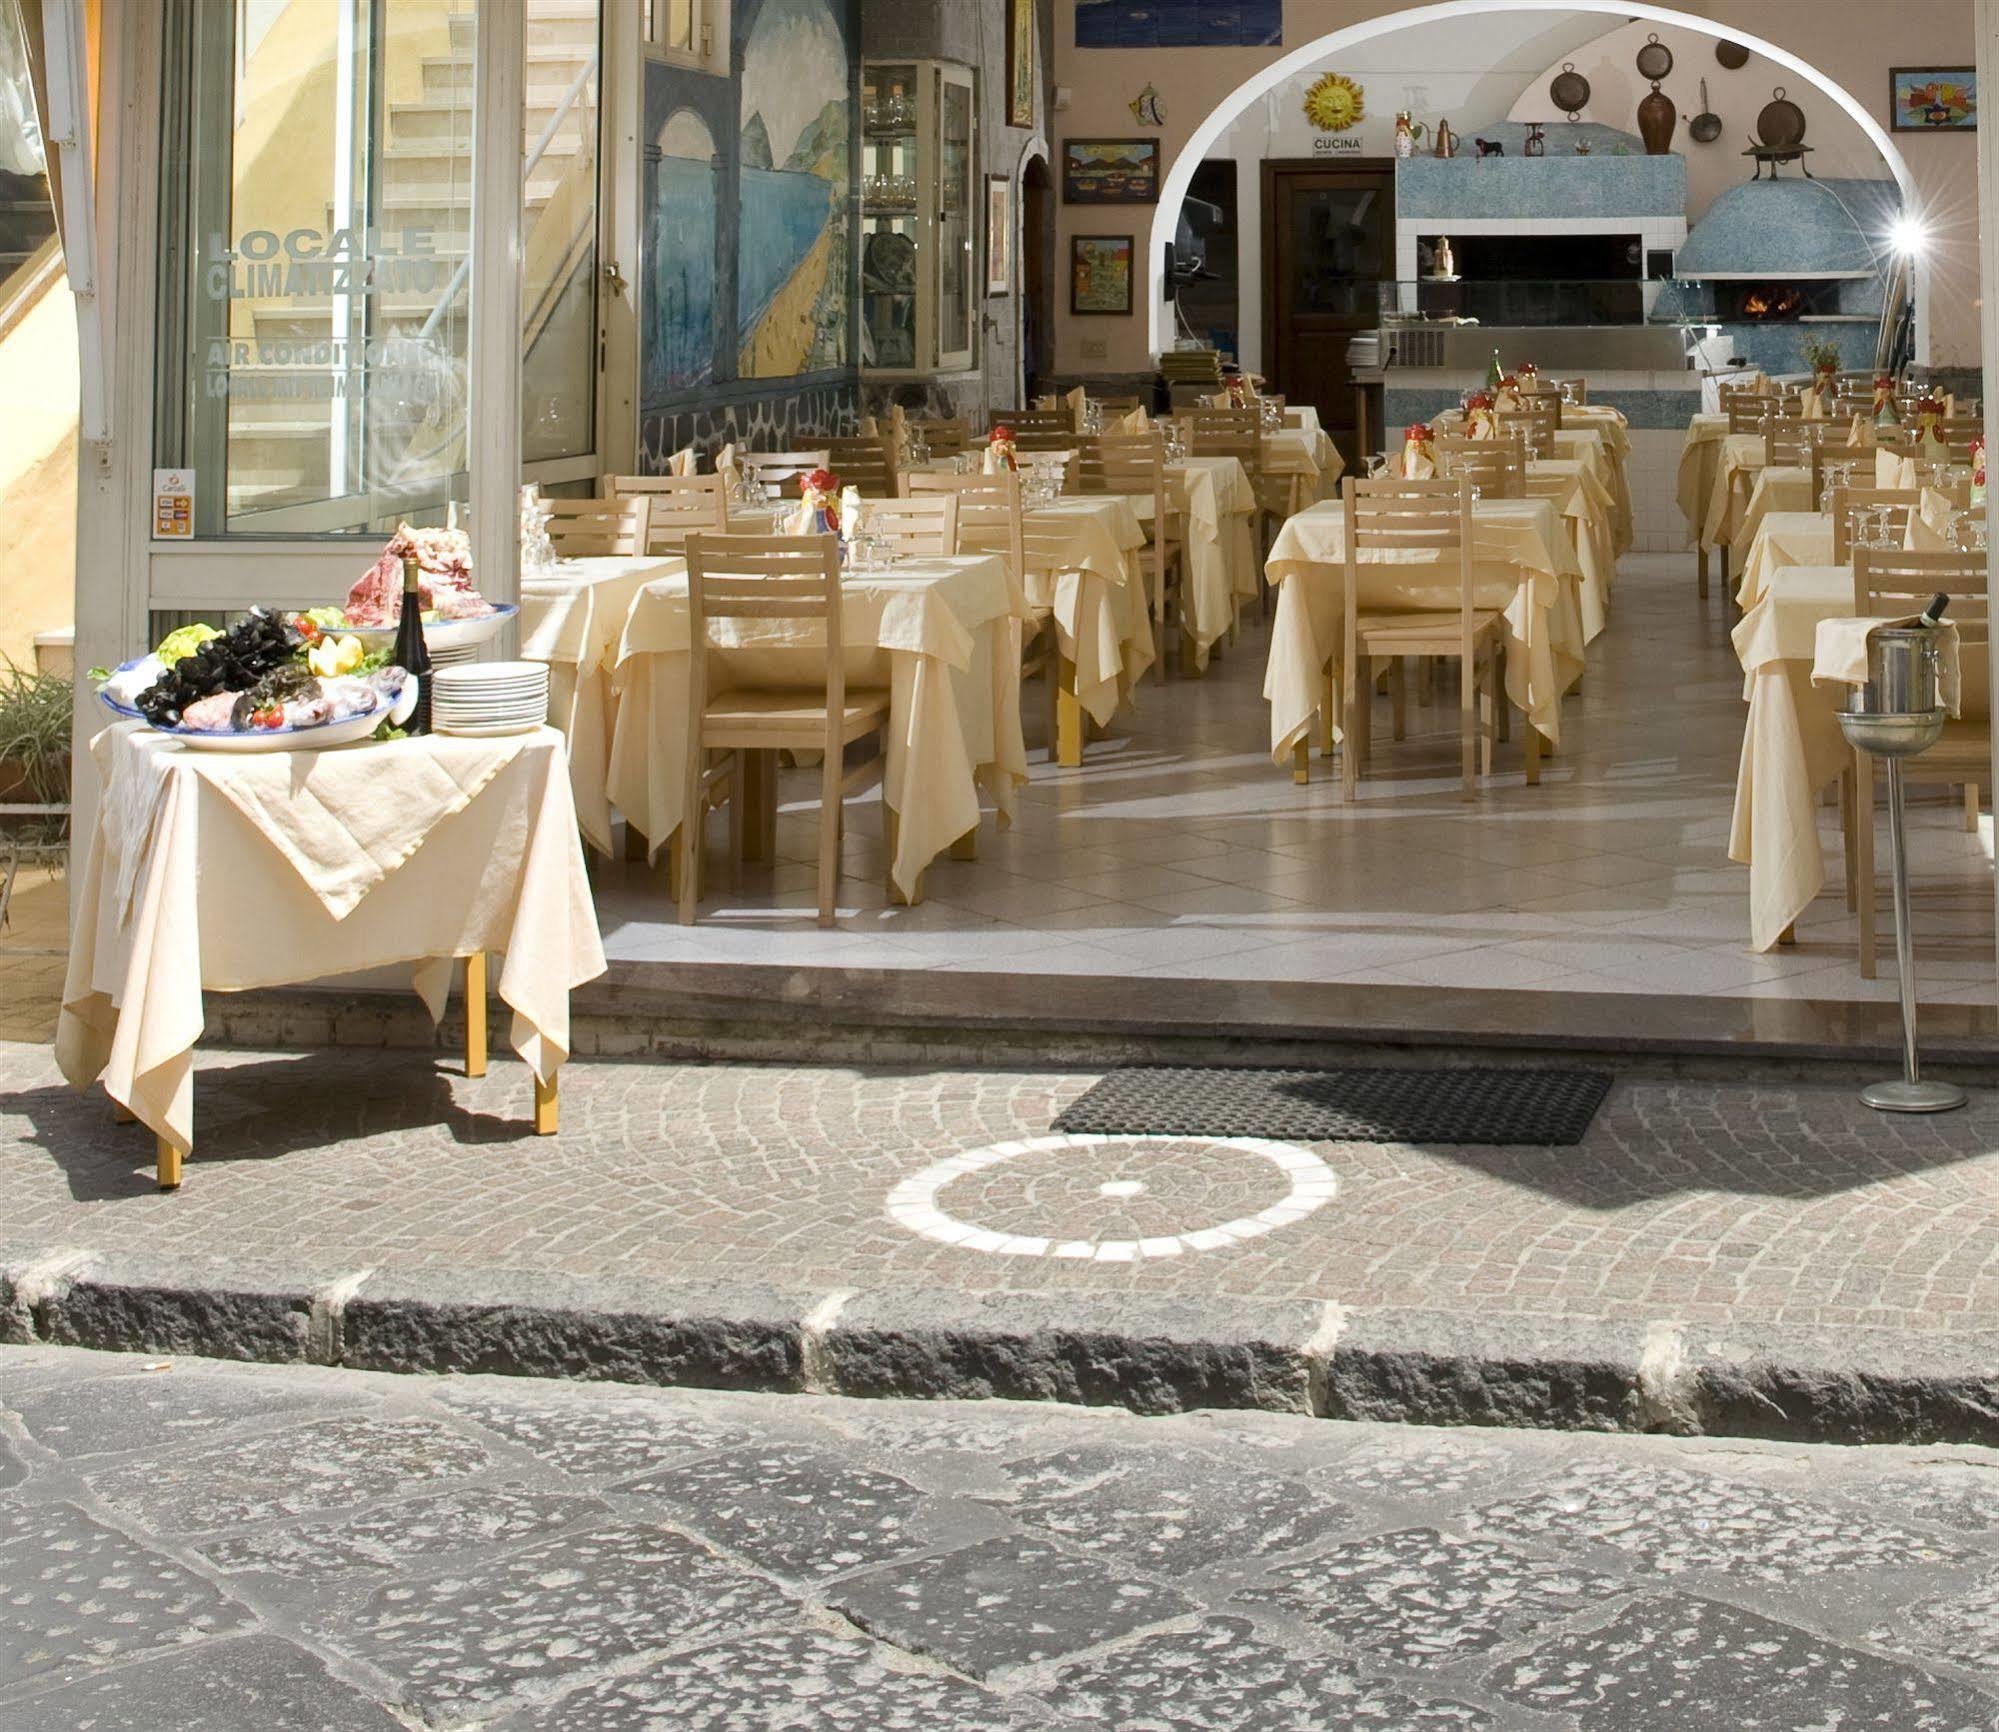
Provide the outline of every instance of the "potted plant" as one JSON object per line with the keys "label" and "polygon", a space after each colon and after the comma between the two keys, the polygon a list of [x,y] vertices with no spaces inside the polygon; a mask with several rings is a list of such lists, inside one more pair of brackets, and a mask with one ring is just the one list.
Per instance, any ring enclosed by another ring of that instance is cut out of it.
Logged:
{"label": "potted plant", "polygon": [[35,671],[0,660],[0,804],[61,805],[69,801],[72,727],[72,686],[69,676]]}
{"label": "potted plant", "polygon": [[1815,379],[1815,383],[1822,388],[1832,382],[1840,367],[1841,355],[1836,345],[1822,337],[1806,341],[1803,351],[1805,360]]}

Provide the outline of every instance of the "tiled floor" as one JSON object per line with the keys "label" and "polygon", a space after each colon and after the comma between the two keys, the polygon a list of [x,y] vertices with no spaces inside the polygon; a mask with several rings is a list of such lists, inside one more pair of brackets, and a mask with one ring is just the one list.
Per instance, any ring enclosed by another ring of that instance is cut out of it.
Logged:
{"label": "tiled floor", "polygon": [[[1375,770],[1356,804],[1341,803],[1330,761],[1301,789],[1270,760],[1262,682],[1266,634],[1258,620],[1205,680],[1150,684],[1076,771],[1049,765],[1029,701],[1033,779],[1010,832],[983,831],[977,862],[936,862],[915,909],[886,906],[878,798],[851,802],[839,927],[821,931],[812,918],[816,778],[787,776],[777,867],[746,868],[734,883],[719,864],[697,926],[671,923],[662,872],[603,866],[597,895],[613,958],[1249,980],[1374,982],[1573,991],[1846,999],[1894,996],[1892,946],[1883,947],[1883,979],[1864,983],[1855,968],[1855,923],[1839,894],[1837,814],[1826,810],[1824,833],[1836,880],[1802,922],[1796,947],[1760,956],[1747,949],[1747,872],[1725,856],[1745,709],[1721,601],[1696,602],[1689,554],[1628,558],[1608,632],[1594,645],[1586,688],[1565,704],[1563,744],[1536,790],[1523,786],[1517,744],[1502,749],[1500,774],[1473,805],[1457,798],[1455,707],[1411,712],[1409,740],[1388,744],[1383,705]],[[1911,813],[1921,996],[1931,1002],[1990,1002],[1994,996],[1991,820],[1971,835],[1943,790],[1918,791]]]}

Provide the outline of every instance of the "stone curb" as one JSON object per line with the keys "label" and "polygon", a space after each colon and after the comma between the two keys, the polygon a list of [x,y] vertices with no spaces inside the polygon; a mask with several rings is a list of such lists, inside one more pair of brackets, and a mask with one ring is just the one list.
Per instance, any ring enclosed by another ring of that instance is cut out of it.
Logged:
{"label": "stone curb", "polygon": [[419,1373],[479,1373],[859,1397],[1046,1400],[1122,1407],[1145,1415],[1231,1407],[1370,1421],[1723,1435],[1808,1443],[1999,1443],[1999,1328],[1930,1339],[1890,1330],[1744,1329],[1223,1299],[960,1294],[951,1292],[805,1293],[747,1282],[670,1286],[532,1271],[370,1271],[0,1246],[0,1341]]}

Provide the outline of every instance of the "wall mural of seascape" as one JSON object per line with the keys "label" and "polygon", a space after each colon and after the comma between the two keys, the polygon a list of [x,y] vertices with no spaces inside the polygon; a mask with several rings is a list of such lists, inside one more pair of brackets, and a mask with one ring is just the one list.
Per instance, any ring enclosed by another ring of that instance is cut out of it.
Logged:
{"label": "wall mural of seascape", "polygon": [[715,369],[716,325],[717,170],[715,141],[705,122],[684,108],[670,117],[658,136],[657,188],[646,241],[648,262],[643,339],[643,402],[651,403],[711,380]]}
{"label": "wall mural of seascape", "polygon": [[738,372],[745,378],[785,377],[837,368],[848,362],[850,240],[847,207],[851,165],[852,67],[842,20],[829,0],[764,0],[745,45],[740,100],[740,231],[737,294],[740,341]]}

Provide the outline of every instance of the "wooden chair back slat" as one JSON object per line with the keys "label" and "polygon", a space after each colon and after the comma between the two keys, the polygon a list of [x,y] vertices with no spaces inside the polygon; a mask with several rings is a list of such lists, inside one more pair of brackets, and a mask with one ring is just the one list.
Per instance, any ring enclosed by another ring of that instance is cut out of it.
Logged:
{"label": "wooden chair back slat", "polygon": [[1448,479],[1461,478],[1477,488],[1483,498],[1514,498],[1526,496],[1527,448],[1523,434],[1516,428],[1490,440],[1476,440],[1460,435],[1439,435],[1435,442],[1441,474]]}
{"label": "wooden chair back slat", "polygon": [[951,557],[959,551],[961,501],[957,493],[927,492],[917,497],[868,500],[865,520],[867,533],[887,539],[901,555],[917,557]]}
{"label": "wooden chair back slat", "polygon": [[1519,430],[1524,434],[1529,456],[1536,459],[1551,459],[1556,453],[1555,433],[1559,430],[1561,402],[1558,394],[1541,393],[1523,399],[1522,407],[1514,410],[1494,410],[1495,426],[1503,433]]}
{"label": "wooden chair back slat", "polygon": [[1820,430],[1829,428],[1834,424],[1828,421],[1808,421],[1798,417],[1772,414],[1763,423],[1766,467],[1807,465],[1822,436]]}
{"label": "wooden chair back slat", "polygon": [[645,555],[649,549],[650,498],[642,496],[607,499],[554,498],[543,501],[548,536],[555,553],[562,558],[605,557],[636,557]]}
{"label": "wooden chair back slat", "polygon": [[647,551],[654,555],[678,553],[690,533],[726,533],[728,527],[726,478],[718,475],[686,477],[670,476],[630,475],[605,477],[603,487],[606,498],[644,497],[649,501]]}
{"label": "wooden chair back slat", "polygon": [[1910,512],[1920,508],[1920,491],[1912,489],[1883,489],[1870,487],[1832,487],[1827,500],[1826,511],[1832,522],[1834,539],[1834,564],[1843,565],[1858,551],[1854,546],[1854,515],[1856,511],[1881,506],[1891,507],[1892,530],[1898,542],[1906,537]]}
{"label": "wooden chair back slat", "polygon": [[1015,582],[1024,582],[1026,567],[1019,477],[1011,472],[999,475],[943,473],[918,473],[909,477],[913,498],[947,496],[957,503],[957,544],[960,552],[996,553],[1003,557]]}
{"label": "wooden chair back slat", "polygon": [[783,496],[798,498],[800,493],[799,479],[816,470],[830,467],[828,449],[773,452],[743,452],[739,458],[740,467],[756,476],[766,487]]}

